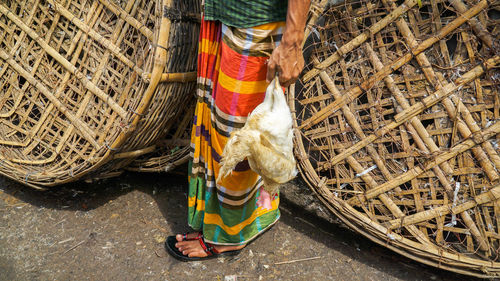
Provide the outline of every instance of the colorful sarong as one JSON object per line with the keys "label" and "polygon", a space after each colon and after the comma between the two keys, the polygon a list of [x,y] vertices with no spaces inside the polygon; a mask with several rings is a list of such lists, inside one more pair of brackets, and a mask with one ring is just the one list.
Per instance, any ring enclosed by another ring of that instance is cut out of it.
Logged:
{"label": "colorful sarong", "polygon": [[191,159],[189,168],[188,223],[193,229],[203,232],[205,238],[208,242],[220,245],[238,245],[245,244],[274,224],[280,217],[278,195],[272,202],[272,208],[268,210],[256,205],[262,183],[261,177],[251,170],[247,161],[238,164],[232,174],[216,184],[215,180],[218,176],[220,156],[232,131],[244,126],[248,115],[255,107],[263,101],[268,84],[266,80],[267,67],[266,62],[274,47],[279,43],[285,23],[281,22],[270,23],[250,28],[236,28],[227,26],[219,22],[202,20],[200,35],[198,57],[198,96],[191,138]]}

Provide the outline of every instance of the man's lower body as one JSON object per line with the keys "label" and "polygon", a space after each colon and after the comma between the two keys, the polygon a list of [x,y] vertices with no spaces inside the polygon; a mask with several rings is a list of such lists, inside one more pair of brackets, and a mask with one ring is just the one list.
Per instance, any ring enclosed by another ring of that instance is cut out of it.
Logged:
{"label": "man's lower body", "polygon": [[270,23],[250,28],[239,28],[229,27],[219,22],[202,20],[199,44],[198,57],[197,102],[191,139],[191,158],[189,169],[188,224],[198,232],[186,235],[177,235],[176,248],[186,256],[199,257],[210,255],[196,237],[201,233],[205,242],[220,252],[242,249],[249,242],[276,223],[280,216],[278,208],[279,196],[271,199],[271,208],[267,209],[257,206],[262,180],[256,173],[252,171],[246,161],[238,164],[233,173],[216,184],[221,155],[231,132],[244,126],[248,115],[264,99],[266,87],[267,59],[280,40],[285,23],[281,22]]}

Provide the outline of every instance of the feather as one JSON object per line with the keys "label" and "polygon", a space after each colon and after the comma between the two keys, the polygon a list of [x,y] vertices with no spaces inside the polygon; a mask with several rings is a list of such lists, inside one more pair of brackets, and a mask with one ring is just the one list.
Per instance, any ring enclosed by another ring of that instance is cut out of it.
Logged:
{"label": "feather", "polygon": [[263,102],[256,107],[249,115],[245,126],[239,130],[233,131],[223,150],[219,173],[217,179],[218,183],[223,178],[230,174],[237,164],[245,159],[249,162],[250,168],[262,177],[265,191],[272,195],[276,194],[280,185],[294,178],[297,174],[296,162],[293,155],[293,143],[292,120],[291,114],[282,89],[276,77],[271,83],[266,90],[266,95]]}

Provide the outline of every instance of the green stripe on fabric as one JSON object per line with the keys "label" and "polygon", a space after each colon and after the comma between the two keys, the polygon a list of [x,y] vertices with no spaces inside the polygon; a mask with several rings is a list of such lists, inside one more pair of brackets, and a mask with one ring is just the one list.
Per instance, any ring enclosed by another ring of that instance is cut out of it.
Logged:
{"label": "green stripe on fabric", "polygon": [[[263,214],[259,218],[261,225],[266,227],[259,231],[256,223],[255,222],[246,226],[237,234],[231,235],[226,232],[221,228],[217,236],[217,242],[222,244],[226,243],[233,244],[243,244],[254,238],[267,228],[273,224],[279,219],[280,215],[279,209],[274,210],[274,211]],[[209,238],[214,237],[218,226],[213,224],[205,224],[203,230],[205,236],[207,240],[214,241]],[[241,238],[241,237],[243,237],[243,242]]]}
{"label": "green stripe on fabric", "polygon": [[286,19],[287,5],[287,0],[254,0],[250,1],[230,0],[205,0],[204,7],[204,16],[205,20],[218,20],[227,25],[242,28],[251,27],[267,23],[279,21],[283,21]]}
{"label": "green stripe on fabric", "polygon": [[241,223],[240,217],[250,218],[253,213],[257,207],[256,204],[256,198],[255,194],[248,200],[246,204],[252,207],[246,209],[243,214],[243,204],[239,206],[235,206],[223,204],[219,201],[217,195],[213,193],[213,195],[216,200],[205,201],[205,212],[213,214],[219,214],[224,221],[225,225],[232,227],[240,223]]}

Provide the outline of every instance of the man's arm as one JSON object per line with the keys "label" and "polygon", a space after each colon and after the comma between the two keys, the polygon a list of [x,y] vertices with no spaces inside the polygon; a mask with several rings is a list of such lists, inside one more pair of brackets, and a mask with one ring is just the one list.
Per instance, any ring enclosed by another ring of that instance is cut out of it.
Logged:
{"label": "man's arm", "polygon": [[286,87],[294,83],[297,79],[304,66],[304,60],[302,52],[302,44],[304,35],[304,31],[310,3],[310,0],[288,0],[288,5],[285,30],[281,42],[271,55],[269,59],[267,73],[267,81],[270,82],[274,77],[277,71],[279,74],[279,79],[281,86]]}

